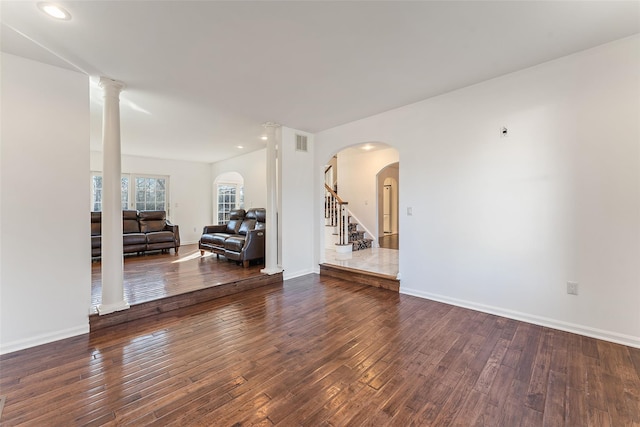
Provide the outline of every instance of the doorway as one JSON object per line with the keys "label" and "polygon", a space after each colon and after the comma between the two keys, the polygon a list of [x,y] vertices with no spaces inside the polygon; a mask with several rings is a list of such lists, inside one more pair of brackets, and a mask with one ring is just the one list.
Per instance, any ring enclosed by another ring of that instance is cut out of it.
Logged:
{"label": "doorway", "polygon": [[399,220],[398,222],[399,204],[398,184],[399,176],[399,161],[385,167],[377,174],[378,196],[378,243],[381,248],[394,249],[399,249]]}
{"label": "doorway", "polygon": [[[396,281],[399,273],[398,214],[398,196],[399,153],[397,149],[382,142],[367,142],[344,148],[327,160],[323,168],[323,185],[325,189],[324,218],[324,234],[320,240],[322,248],[321,264],[338,266],[345,269],[392,277]],[[330,193],[334,192],[340,198],[339,202],[346,206],[350,218],[348,238],[353,244],[350,252],[346,253],[336,251],[336,244],[339,238],[339,232],[331,220],[332,209]],[[392,233],[384,236],[383,214],[379,211],[383,210],[383,188],[387,177],[394,179],[386,183],[391,186],[389,192],[388,218]],[[369,239],[369,246],[361,245],[361,241]],[[380,236],[386,247],[379,247]]]}

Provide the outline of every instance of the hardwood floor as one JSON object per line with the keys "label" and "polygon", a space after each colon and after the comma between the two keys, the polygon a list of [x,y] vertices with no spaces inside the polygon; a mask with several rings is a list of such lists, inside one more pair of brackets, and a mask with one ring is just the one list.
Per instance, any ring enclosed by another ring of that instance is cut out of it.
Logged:
{"label": "hardwood floor", "polygon": [[399,234],[384,234],[383,236],[379,237],[378,241],[379,245],[380,246],[378,247],[398,250],[399,248]]}
{"label": "hardwood floor", "polygon": [[[255,265],[245,268],[238,266],[234,262],[230,262],[223,257],[217,258],[215,254],[205,252],[204,256],[200,255],[197,244],[181,246],[179,254],[154,252],[142,256],[132,255],[125,256],[124,260],[123,281],[125,298],[129,304],[137,304],[194,291],[261,275],[260,270],[264,268],[264,264]],[[99,260],[92,262],[92,312],[96,313],[96,307],[101,303],[101,264]]]}
{"label": "hardwood floor", "polygon": [[229,261],[223,257],[217,258],[214,254],[205,253],[202,257],[197,245],[183,245],[179,254],[169,253],[154,253],[143,256],[127,256],[124,260],[123,283],[125,298],[130,305],[129,309],[99,316],[96,309],[101,299],[101,266],[99,261],[92,262],[92,308],[89,318],[90,330],[92,331],[173,310],[270,284],[282,283],[282,274],[267,275],[260,272],[264,264],[253,265],[247,268]]}
{"label": "hardwood floor", "polygon": [[640,424],[640,350],[413,297],[333,278],[310,275],[270,285],[136,322],[9,354],[0,357],[0,395],[7,395],[1,425],[69,426],[78,425],[272,425],[473,426],[628,426]]}

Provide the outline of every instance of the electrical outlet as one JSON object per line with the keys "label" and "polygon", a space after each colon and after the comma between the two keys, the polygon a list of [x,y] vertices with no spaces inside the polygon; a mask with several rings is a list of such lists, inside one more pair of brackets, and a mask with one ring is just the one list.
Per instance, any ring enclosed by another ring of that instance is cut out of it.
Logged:
{"label": "electrical outlet", "polygon": [[578,295],[578,283],[576,282],[567,282],[567,294],[574,295]]}

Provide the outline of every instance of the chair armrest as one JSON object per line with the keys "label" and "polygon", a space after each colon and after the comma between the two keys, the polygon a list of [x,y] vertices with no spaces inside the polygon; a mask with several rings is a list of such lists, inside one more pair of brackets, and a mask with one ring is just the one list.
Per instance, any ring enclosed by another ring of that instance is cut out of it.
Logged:
{"label": "chair armrest", "polygon": [[175,242],[175,246],[178,247],[180,246],[180,241],[179,226],[171,223],[168,221],[166,221],[166,224],[164,228],[165,231],[171,231],[174,235]]}
{"label": "chair armrest", "polygon": [[226,230],[226,226],[227,225],[224,224],[220,225],[211,225],[205,226],[203,229],[203,233],[201,234],[219,233],[227,231]]}
{"label": "chair armrest", "polygon": [[246,236],[244,246],[242,250],[242,260],[250,260],[264,257],[265,249],[265,229],[255,229],[249,231]]}

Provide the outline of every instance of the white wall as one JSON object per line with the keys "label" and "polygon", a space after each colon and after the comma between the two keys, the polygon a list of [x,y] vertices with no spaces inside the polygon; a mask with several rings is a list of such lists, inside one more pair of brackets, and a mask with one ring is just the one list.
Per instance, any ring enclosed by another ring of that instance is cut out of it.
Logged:
{"label": "white wall", "polygon": [[389,148],[373,151],[368,151],[355,147],[338,152],[338,193],[341,199],[348,202],[349,209],[357,220],[372,234],[368,237],[372,237],[376,243],[378,238],[377,193],[377,175],[380,170],[389,165],[399,161],[399,152],[394,148]]}
{"label": "white wall", "polygon": [[[262,149],[226,160],[211,164],[211,179],[209,185],[209,193],[214,194],[213,182],[219,174],[229,172],[236,172],[243,176],[244,182],[244,199],[246,208],[266,207],[266,149]],[[214,209],[212,203],[210,209]]]}
{"label": "white wall", "polygon": [[[211,165],[207,163],[160,159],[122,155],[122,173],[132,173],[169,176],[169,203],[168,218],[175,224],[179,225],[181,244],[192,244],[198,242],[202,234],[203,227],[212,223],[212,188]],[[91,171],[102,172],[102,152],[91,151]],[[90,193],[87,189],[87,206],[90,206]],[[89,180],[87,172],[87,186]]]}
{"label": "white wall", "polygon": [[[281,228],[281,246],[282,254],[281,258],[284,280],[313,272],[314,266],[313,249],[316,243],[313,236],[314,222],[314,199],[313,184],[314,176],[313,153],[313,135],[286,127],[282,127],[279,148],[282,161],[281,176],[282,187],[280,216]],[[307,136],[308,152],[302,152],[296,151],[296,134]],[[325,166],[321,166],[322,174]]]}
{"label": "white wall", "polygon": [[1,57],[1,138],[0,291],[0,352],[5,353],[88,332],[88,317],[90,306],[90,225],[87,200],[89,159],[89,81],[88,76],[3,53]]}
{"label": "white wall", "polygon": [[[400,248],[401,292],[461,305],[640,347],[640,36],[635,36],[316,134],[316,169],[343,146],[365,141],[384,141],[400,150],[400,229],[404,231]],[[321,236],[322,176],[316,179],[316,236]],[[579,281],[579,296],[566,294],[566,281]],[[499,134],[501,126],[508,126],[509,136],[503,139]],[[406,207],[413,207],[413,216],[406,216]],[[316,260],[322,256],[316,244]]]}

